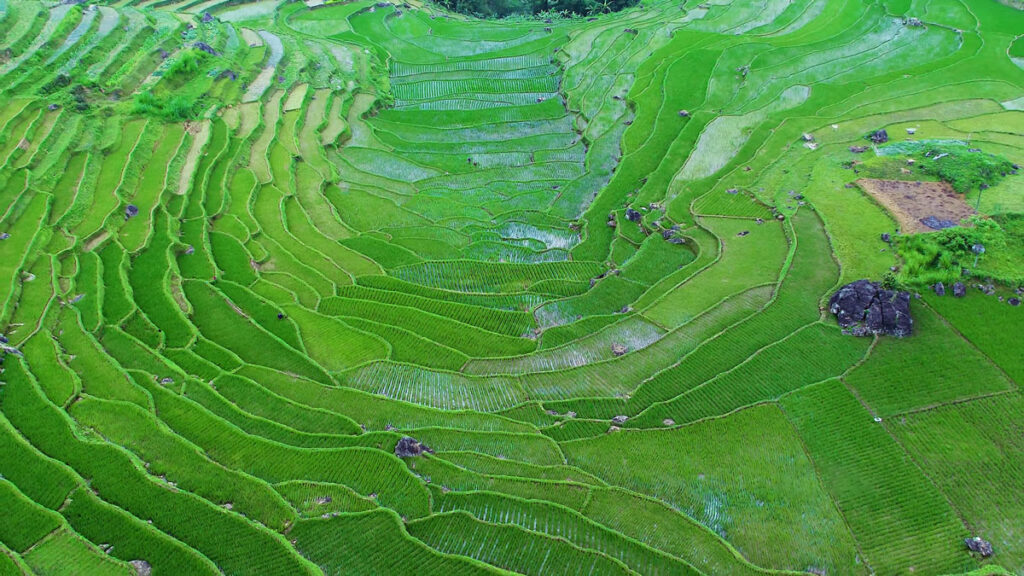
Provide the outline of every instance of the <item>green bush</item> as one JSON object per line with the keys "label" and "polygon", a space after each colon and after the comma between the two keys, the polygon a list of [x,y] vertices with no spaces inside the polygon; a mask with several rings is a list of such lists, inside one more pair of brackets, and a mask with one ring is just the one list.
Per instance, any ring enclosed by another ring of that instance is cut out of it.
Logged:
{"label": "green bush", "polygon": [[198,101],[185,95],[175,95],[164,98],[157,97],[150,90],[136,94],[134,112],[138,114],[155,116],[170,121],[182,121],[195,117]]}

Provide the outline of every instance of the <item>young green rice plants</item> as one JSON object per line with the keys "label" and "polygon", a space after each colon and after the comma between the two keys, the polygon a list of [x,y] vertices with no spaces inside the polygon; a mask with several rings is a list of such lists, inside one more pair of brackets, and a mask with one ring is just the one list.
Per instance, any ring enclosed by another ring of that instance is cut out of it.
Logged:
{"label": "young green rice plants", "polygon": [[[568,462],[606,479],[612,484],[659,499],[688,514],[730,542],[755,564],[780,569],[802,569],[806,566],[826,562],[830,570],[857,573],[855,545],[833,504],[822,490],[798,439],[778,408],[770,405],[749,408],[724,419],[711,419],[680,428],[652,431],[619,431],[591,439],[562,443]],[[812,537],[820,543],[819,552],[798,559],[779,553],[779,542]],[[761,474],[748,472],[751,468],[768,470],[785,465],[789,480],[786,487],[762,484],[771,481]],[[660,458],[657,454],[667,450],[678,456],[671,459]],[[730,446],[728,450],[721,449],[723,442]]]}
{"label": "young green rice plants", "polygon": [[1019,570],[1024,560],[1017,546],[1021,504],[1015,496],[1022,481],[1020,445],[1014,440],[1014,420],[1022,405],[1020,392],[1010,392],[967,402],[952,404],[909,414],[888,420],[887,426],[914,457],[924,471],[948,497],[953,499],[973,532],[999,546],[999,564],[1011,570]]}
{"label": "young green rice plants", "polygon": [[783,399],[781,405],[802,439],[808,454],[821,476],[824,487],[831,495],[858,543],[865,562],[874,570],[906,570],[912,566],[916,569],[955,573],[975,567],[976,561],[961,551],[963,539],[970,535],[944,496],[887,432],[857,400],[840,380],[831,380],[797,392]]}

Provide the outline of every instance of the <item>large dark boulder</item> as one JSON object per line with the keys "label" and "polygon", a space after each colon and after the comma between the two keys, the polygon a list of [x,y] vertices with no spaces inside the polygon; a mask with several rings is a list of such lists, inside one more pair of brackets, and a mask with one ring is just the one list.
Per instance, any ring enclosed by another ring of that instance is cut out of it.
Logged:
{"label": "large dark boulder", "polygon": [[414,457],[420,456],[424,453],[435,453],[432,449],[411,437],[405,436],[400,439],[395,448],[395,455],[401,458]]}
{"label": "large dark boulder", "polygon": [[636,210],[631,208],[627,208],[625,215],[626,219],[632,222],[638,223],[642,220],[642,216],[640,212]]}
{"label": "large dark boulder", "polygon": [[870,336],[884,334],[899,337],[909,336],[912,332],[912,319],[910,313],[910,296],[908,292],[888,290],[881,287],[878,283],[867,280],[858,280],[839,289],[829,300],[829,311],[835,315],[844,333],[859,336]]}
{"label": "large dark boulder", "polygon": [[957,282],[953,284],[953,296],[959,298],[963,298],[966,294],[966,286],[961,282]]}

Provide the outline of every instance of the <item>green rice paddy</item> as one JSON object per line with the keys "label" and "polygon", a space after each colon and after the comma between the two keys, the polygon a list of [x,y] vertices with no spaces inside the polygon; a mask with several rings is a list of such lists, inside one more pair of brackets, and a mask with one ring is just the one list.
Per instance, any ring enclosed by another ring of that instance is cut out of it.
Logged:
{"label": "green rice paddy", "polygon": [[[477,20],[422,1],[112,0],[99,5],[0,0],[0,574],[93,575],[296,574],[751,575],[1024,574],[1024,305],[1024,191],[1024,18],[1019,2],[988,0],[649,0],[614,14]],[[842,334],[826,304],[837,288],[864,277],[912,292],[914,336],[859,338]],[[900,186],[943,181],[976,215],[947,231],[901,235],[901,217],[855,183],[864,177]],[[419,457],[395,456],[405,435],[431,448]],[[964,543],[977,536],[995,551],[983,557]],[[878,146],[864,137],[884,128],[890,142]],[[956,280],[968,286],[965,298],[951,296]]]}

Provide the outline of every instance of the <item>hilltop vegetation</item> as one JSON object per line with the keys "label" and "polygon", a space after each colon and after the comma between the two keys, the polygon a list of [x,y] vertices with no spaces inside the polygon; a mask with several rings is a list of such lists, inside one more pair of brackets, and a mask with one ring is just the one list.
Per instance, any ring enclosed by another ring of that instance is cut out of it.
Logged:
{"label": "hilltop vegetation", "polygon": [[[719,575],[1024,574],[1024,444],[1020,442],[1024,260],[1024,67],[1020,52],[1024,14],[1005,2],[948,0],[578,3],[511,1],[448,3],[126,0],[76,5],[0,0],[0,574],[526,574]],[[913,317],[913,335],[856,337],[842,332],[828,307],[831,294],[860,278],[899,290]]]}

